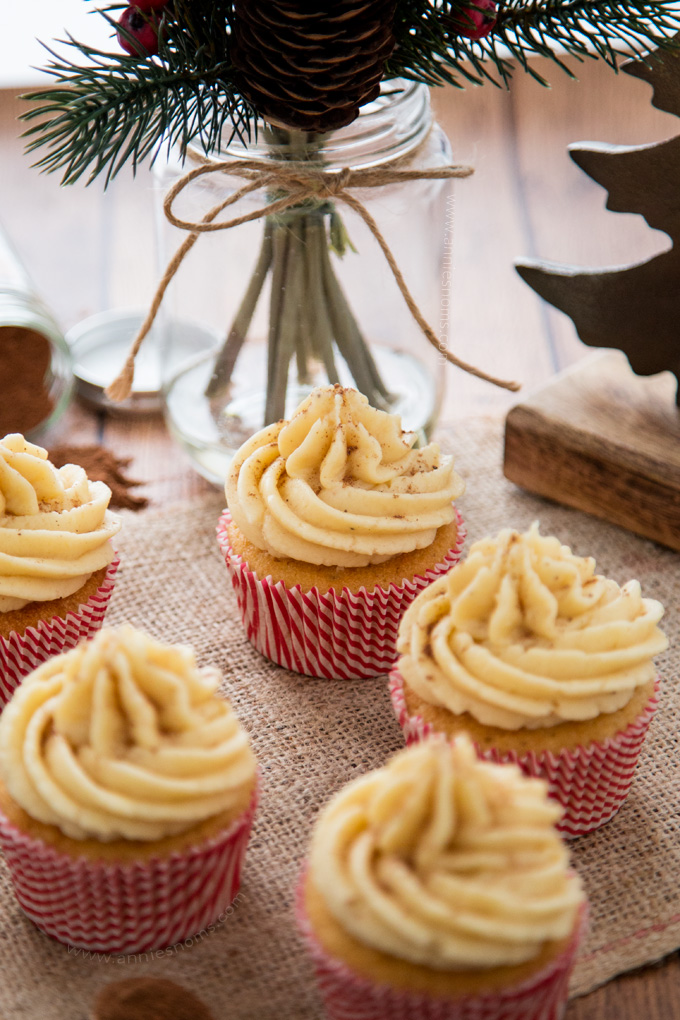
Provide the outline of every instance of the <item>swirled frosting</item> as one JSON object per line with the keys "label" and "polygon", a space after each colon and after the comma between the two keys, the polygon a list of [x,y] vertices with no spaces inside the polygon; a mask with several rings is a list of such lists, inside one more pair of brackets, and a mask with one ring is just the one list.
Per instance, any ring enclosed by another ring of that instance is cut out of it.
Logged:
{"label": "swirled frosting", "polygon": [[217,695],[220,674],[212,668],[198,669],[190,647],[166,646],[127,625],[117,630],[104,629],[91,641],[46,662],[23,681],[0,717],[0,776],[12,798],[35,820],[56,826],[71,838],[155,840],[183,831],[233,806],[255,777],[255,760],[245,733],[228,702]]}
{"label": "swirled frosting", "polygon": [[442,706],[459,715],[467,711],[482,724],[508,729],[545,727],[569,720],[586,720],[624,707],[637,688],[655,677],[652,657],[667,648],[667,640],[657,625],[664,612],[660,602],[642,597],[639,582],[631,581],[621,588],[616,582],[595,573],[595,559],[577,557],[555,537],[541,536],[536,523],[525,535],[509,529],[473,544],[467,558],[415,599],[403,619],[399,635],[400,669],[406,682],[428,703]]}
{"label": "swirled frosting", "polygon": [[120,530],[120,520],[107,510],[112,491],[103,482],[90,482],[83,469],[74,465],[66,465],[59,470],[51,464],[45,450],[28,442],[19,434],[10,434],[0,441],[0,612],[14,611],[33,601],[41,602],[65,597],[79,590],[95,572],[107,566],[115,554],[110,539]]}
{"label": "swirled frosting", "polygon": [[474,969],[516,964],[535,958],[545,942],[566,937],[573,928],[583,894],[577,877],[569,871],[567,853],[554,827],[562,809],[548,797],[544,782],[526,777],[514,766],[492,764],[479,759],[465,734],[451,744],[433,738],[397,754],[384,767],[349,784],[326,806],[315,827],[310,856],[310,878],[337,923],[359,942],[398,958],[441,970]]}
{"label": "swirled frosting", "polygon": [[415,434],[402,432],[400,417],[372,408],[365,397],[354,390],[337,385],[315,389],[290,418],[263,429],[243,445],[234,458],[225,486],[228,505],[234,522],[249,541],[277,558],[288,558],[318,565],[353,567],[382,562],[398,554],[430,546],[438,528],[454,520],[453,500],[464,491],[464,484],[454,470],[451,457],[442,457],[436,443],[414,450]]}

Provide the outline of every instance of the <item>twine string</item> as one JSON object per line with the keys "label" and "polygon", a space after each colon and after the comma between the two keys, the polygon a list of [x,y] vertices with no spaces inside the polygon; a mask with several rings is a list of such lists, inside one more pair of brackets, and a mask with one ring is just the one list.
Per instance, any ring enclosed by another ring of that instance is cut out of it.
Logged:
{"label": "twine string", "polygon": [[[275,162],[259,159],[212,161],[206,160],[179,179],[168,192],[164,201],[164,214],[172,225],[188,232],[166,269],[157,289],[146,317],[132,344],[121,372],[105,392],[116,403],[128,397],[132,387],[135,358],[156,317],[167,288],[200,234],[231,229],[242,224],[278,214],[309,201],[330,200],[344,203],[360,216],[378,243],[411,314],[426,338],[450,363],[468,373],[503,388],[514,391],[519,390],[519,384],[497,378],[459,359],[436,335],[425,319],[410,291],[393,254],[376,222],[364,204],[351,192],[355,189],[371,189],[414,180],[464,179],[474,173],[470,166],[456,165],[430,169],[404,169],[400,159],[391,164],[370,168],[327,170],[306,162],[289,161]],[[242,178],[246,183],[212,208],[197,222],[182,219],[173,212],[174,202],[186,187],[199,177],[220,173]],[[254,191],[270,188],[282,195],[251,211],[227,220],[216,220],[221,213]]]}

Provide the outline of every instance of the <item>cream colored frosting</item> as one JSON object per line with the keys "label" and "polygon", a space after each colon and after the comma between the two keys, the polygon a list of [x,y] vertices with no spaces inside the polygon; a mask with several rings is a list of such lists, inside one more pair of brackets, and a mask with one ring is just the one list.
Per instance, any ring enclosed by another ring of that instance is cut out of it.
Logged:
{"label": "cream colored frosting", "polygon": [[19,434],[10,434],[0,441],[0,612],[10,612],[34,601],[41,602],[65,597],[79,590],[95,572],[107,566],[115,555],[110,539],[120,530],[120,520],[107,510],[112,491],[103,482],[90,482],[82,468],[69,464],[57,470],[50,462],[45,450],[28,442]]}
{"label": "cream colored frosting", "polygon": [[229,703],[218,695],[219,675],[215,669],[198,669],[191,648],[165,645],[127,625],[117,630],[103,629],[93,640],[46,662],[24,680],[0,717],[0,776],[12,798],[35,820],[57,826],[70,838],[154,840],[180,832],[235,805],[254,779],[256,764],[248,739]]}
{"label": "cream colored frosting", "polygon": [[225,489],[231,517],[247,539],[276,558],[292,558],[309,564],[352,567],[382,562],[398,554],[430,546],[438,528],[451,522],[456,514],[451,502],[464,491],[464,483],[454,470],[451,457],[442,457],[436,443],[414,450],[415,434],[402,432],[400,417],[372,408],[363,394],[337,386],[317,388],[297,409],[290,421],[279,422],[260,431],[242,446],[232,462]]}
{"label": "cream colored frosting", "polygon": [[536,958],[544,942],[569,936],[584,897],[578,878],[569,870],[567,852],[554,827],[562,809],[548,797],[544,782],[524,776],[516,766],[492,764],[477,758],[470,740],[463,735],[451,745],[432,738],[395,755],[384,767],[349,784],[330,802],[315,825],[310,856],[310,879],[338,924],[359,942],[395,957],[440,970],[474,969],[516,964]]}
{"label": "cream colored frosting", "polygon": [[642,597],[638,581],[631,581],[624,586],[595,573],[595,560],[576,556],[556,538],[541,536],[536,523],[526,534],[508,530],[473,544],[466,559],[422,593],[407,610],[400,628],[398,650],[403,654],[398,665],[405,680],[425,701],[459,714],[468,712],[481,723],[508,729],[545,727],[569,720],[586,720],[624,707],[637,688],[654,678],[653,656],[667,648],[667,640],[657,625],[664,612],[660,602]]}

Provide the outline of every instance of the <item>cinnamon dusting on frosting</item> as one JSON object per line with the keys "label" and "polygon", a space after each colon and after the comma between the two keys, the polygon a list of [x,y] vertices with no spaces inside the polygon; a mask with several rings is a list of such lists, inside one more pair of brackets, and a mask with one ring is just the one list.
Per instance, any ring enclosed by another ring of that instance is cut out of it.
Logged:
{"label": "cinnamon dusting on frosting", "polygon": [[111,540],[120,528],[120,521],[107,510],[111,492],[102,482],[91,482],[81,467],[69,463],[59,470],[51,463],[45,450],[28,442],[19,434],[10,434],[0,441],[0,612],[12,612],[34,601],[43,602],[67,597],[80,589],[94,573],[107,566],[115,556]]}
{"label": "cinnamon dusting on frosting", "polygon": [[218,695],[219,675],[215,669],[198,669],[191,648],[165,645],[127,625],[116,630],[104,629],[92,640],[43,664],[23,681],[0,717],[0,777],[14,801],[35,820],[56,826],[71,839],[155,840],[179,833],[230,808],[242,798],[243,790],[254,783],[255,761],[248,739],[229,703]]}
{"label": "cinnamon dusting on frosting", "polygon": [[338,924],[359,942],[398,958],[439,970],[485,969],[533,960],[547,941],[563,939],[572,931],[584,896],[578,877],[570,871],[567,852],[554,827],[562,808],[547,796],[547,786],[542,781],[524,776],[516,766],[492,764],[480,759],[465,735],[451,744],[431,738],[394,756],[384,767],[350,783],[334,797],[317,820],[310,853],[310,879]]}
{"label": "cinnamon dusting on frosting", "polygon": [[406,683],[425,701],[445,708],[458,715],[468,712],[480,723],[510,730],[551,726],[564,721],[590,720],[603,712],[614,712],[627,704],[636,688],[644,686],[655,676],[653,657],[665,649],[668,641],[657,626],[664,609],[656,600],[643,598],[637,580],[620,587],[615,581],[595,573],[595,560],[576,556],[555,538],[541,536],[535,524],[525,535],[508,530],[474,544],[465,560],[419,595],[401,620],[398,648],[402,656],[398,665]]}
{"label": "cinnamon dusting on frosting", "polygon": [[451,457],[442,457],[436,443],[414,450],[415,434],[402,432],[400,418],[375,409],[355,390],[331,386],[315,389],[287,422],[280,422],[257,433],[236,454],[224,488],[233,521],[248,540],[272,556],[327,566],[352,567],[382,562],[394,556],[430,546],[439,528],[455,520],[453,501],[463,492],[464,484],[454,470]]}

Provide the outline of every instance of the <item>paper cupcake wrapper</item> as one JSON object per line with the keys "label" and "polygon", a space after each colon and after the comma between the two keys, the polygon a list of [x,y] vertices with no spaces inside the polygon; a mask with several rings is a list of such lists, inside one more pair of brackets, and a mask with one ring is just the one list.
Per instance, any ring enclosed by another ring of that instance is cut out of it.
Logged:
{"label": "paper cupcake wrapper", "polygon": [[73,857],[15,827],[4,815],[0,814],[0,838],[17,899],[27,916],[44,932],[66,945],[95,952],[124,954],[149,952],[178,944],[219,922],[238,892],[241,866],[248,842],[257,801],[256,792],[248,808],[229,828],[196,846],[161,857],[146,858],[139,862],[112,863]]}
{"label": "paper cupcake wrapper", "polygon": [[330,956],[315,937],[304,909],[302,881],[298,888],[296,904],[297,921],[311,957],[327,1020],[561,1020],[567,1003],[569,978],[574,965],[577,948],[586,929],[587,911],[585,907],[565,949],[544,968],[519,984],[494,992],[445,998],[378,984],[352,971],[345,963]]}
{"label": "paper cupcake wrapper", "polygon": [[440,563],[400,585],[391,584],[387,589],[376,587],[371,593],[364,588],[355,593],[345,588],[338,592],[321,593],[315,588],[305,592],[299,585],[289,589],[282,580],[275,583],[268,577],[261,580],[232,548],[227,531],[231,518],[228,511],[224,511],[218,523],[217,536],[231,579],[248,639],[259,652],[277,664],[295,672],[320,678],[356,679],[369,678],[388,672],[397,657],[396,643],[401,617],[416,596],[439,576],[449,571],[460,559],[466,531],[462,517],[456,507],[458,531],[456,544]]}
{"label": "paper cupcake wrapper", "polygon": [[109,566],[102,584],[88,600],[80,606],[78,612],[69,612],[64,619],[56,616],[49,620],[40,621],[37,627],[28,627],[23,634],[13,632],[6,638],[0,635],[0,712],[7,703],[23,678],[48,659],[74,647],[81,641],[91,638],[101,627],[114,586],[114,581],[120,560],[117,555]]}
{"label": "paper cupcake wrapper", "polygon": [[[548,782],[549,792],[564,808],[564,814],[557,827],[565,838],[574,838],[595,830],[613,818],[624,802],[631,786],[641,747],[658,703],[659,682],[657,678],[653,695],[641,713],[623,730],[611,738],[555,753],[549,751],[518,754],[513,751],[502,752],[494,748],[482,750],[475,744],[479,756],[497,763],[516,763],[528,775],[541,778]],[[396,666],[390,673],[390,693],[394,710],[408,745],[427,738],[437,731],[418,715],[410,715],[405,701],[402,676]]]}

